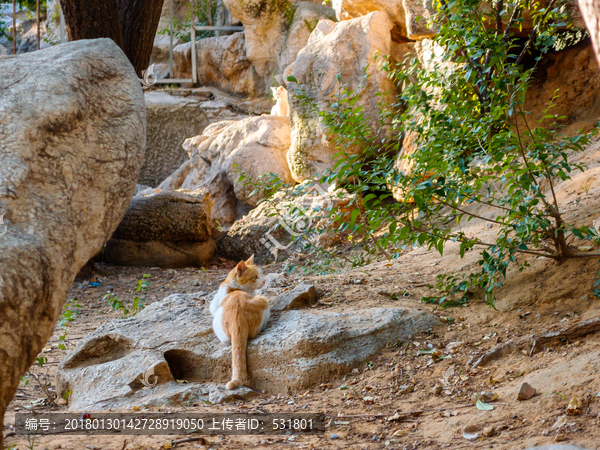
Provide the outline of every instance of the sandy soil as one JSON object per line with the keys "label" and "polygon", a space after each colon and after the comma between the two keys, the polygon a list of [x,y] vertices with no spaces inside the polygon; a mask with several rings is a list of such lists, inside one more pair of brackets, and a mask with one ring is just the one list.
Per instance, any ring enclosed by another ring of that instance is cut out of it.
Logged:
{"label": "sandy soil", "polygon": [[[517,351],[494,362],[488,367],[470,370],[473,359],[503,340],[565,326],[600,315],[600,302],[590,294],[599,267],[595,260],[569,261],[560,265],[548,261],[532,260],[532,267],[526,272],[512,274],[500,293],[496,311],[476,300],[466,307],[443,310],[419,302],[420,296],[429,292],[428,285],[439,271],[453,267],[469,268],[474,257],[459,260],[451,250],[442,257],[436,252],[416,249],[393,263],[382,262],[349,272],[319,277],[306,277],[317,284],[319,303],[316,308],[341,310],[369,306],[406,306],[431,310],[445,319],[444,326],[412,338],[410,342],[396,343],[345,376],[331,379],[328,383],[286,396],[263,395],[255,400],[216,406],[202,404],[163,408],[162,411],[214,412],[246,412],[253,410],[268,412],[324,412],[329,416],[326,434],[316,436],[244,437],[207,437],[205,446],[195,442],[180,444],[176,448],[243,448],[251,444],[257,448],[347,448],[351,449],[400,448],[483,448],[512,449],[553,442],[558,439],[596,449],[600,440],[600,379],[597,375],[600,367],[600,335],[590,335],[575,342],[562,342],[530,357]],[[144,274],[152,275],[146,298],[148,304],[176,292],[212,291],[221,281],[233,263],[220,262],[205,269],[169,270],[99,266],[105,276],[98,276],[99,288],[77,283],[69,290],[69,299],[78,299],[83,307],[81,313],[68,327],[67,348],[73,348],[79,339],[105,321],[119,317],[102,298],[109,288],[130,303],[138,279]],[[187,436],[65,436],[57,437],[43,436],[37,439],[35,448],[102,449],[157,449],[170,441]],[[16,411],[66,411],[66,406],[35,405],[45,396],[33,375],[27,384],[23,382],[7,413],[5,433],[7,445],[17,444],[16,448],[28,448],[26,438],[9,435]],[[31,370],[44,383],[54,384],[53,374],[65,351],[57,349],[58,337],[62,332],[58,329],[42,353],[49,361],[43,368],[34,365]],[[472,394],[490,390],[498,394],[494,411],[479,411],[472,402]],[[574,396],[584,402],[581,415],[567,417],[567,426],[557,430],[551,428],[566,412],[567,403]],[[461,432],[466,425],[495,428],[493,435],[468,441]],[[537,389],[537,395],[528,401],[516,401],[517,391],[524,380]],[[434,362],[431,355],[417,355],[418,350],[430,346],[452,357]],[[286,282],[293,286],[304,276],[292,274]],[[266,273],[281,270],[281,264],[264,267]],[[443,388],[438,395],[431,391],[437,383]],[[397,420],[387,420],[396,413]]]}
{"label": "sandy soil", "polygon": [[[492,362],[487,367],[471,368],[476,358],[497,344],[518,337],[575,325],[580,321],[600,317],[600,301],[591,294],[600,267],[596,258],[573,260],[559,264],[550,260],[527,257],[532,266],[522,273],[511,269],[506,283],[499,291],[495,311],[474,297],[469,306],[445,310],[419,301],[440,272],[474,270],[477,256],[471,253],[460,259],[454,246],[448,245],[443,255],[418,247],[393,262],[381,261],[359,269],[323,276],[304,276],[296,270],[284,282],[291,287],[305,279],[316,284],[319,302],[314,308],[343,310],[374,306],[405,306],[429,310],[443,318],[443,326],[392,345],[346,375],[330,379],[327,383],[285,396],[262,395],[253,400],[222,405],[195,404],[164,407],[160,411],[218,412],[324,412],[329,419],[326,433],[314,436],[212,436],[203,441],[180,443],[177,448],[223,448],[376,449],[438,449],[487,448],[511,450],[561,441],[600,450],[600,334],[591,334],[573,341],[558,339],[552,346],[530,355],[529,349],[519,349]],[[148,305],[173,293],[209,292],[217,288],[235,262],[216,260],[208,268],[176,270],[99,266],[99,275],[75,284],[69,289],[68,300],[80,300],[81,312],[68,327],[67,350],[72,349],[81,338],[107,320],[120,317],[102,297],[110,290],[130,305],[137,282],[145,273],[151,275],[149,288],[144,296]],[[49,359],[43,368],[34,365],[7,411],[4,430],[6,445],[21,449],[30,448],[26,438],[13,435],[14,413],[20,411],[66,411],[67,406],[50,406],[39,384],[48,384],[51,397],[56,367],[66,353],[57,346],[62,332],[58,327],[42,354]],[[590,170],[557,187],[557,195],[568,220],[590,226],[600,215],[600,141],[594,142],[582,156]],[[42,436],[35,442],[35,449],[150,449],[169,448],[168,442],[188,436]],[[472,394],[490,390],[498,395],[491,412],[476,409]],[[488,223],[472,221],[468,233],[491,237],[495,230]],[[538,391],[532,399],[518,402],[516,393],[525,381]],[[573,396],[582,402],[581,415],[566,415],[567,405]],[[462,435],[465,425],[480,429],[478,438],[469,441]],[[440,350],[441,359],[417,351],[431,348]],[[263,267],[265,273],[281,271],[281,263]]]}

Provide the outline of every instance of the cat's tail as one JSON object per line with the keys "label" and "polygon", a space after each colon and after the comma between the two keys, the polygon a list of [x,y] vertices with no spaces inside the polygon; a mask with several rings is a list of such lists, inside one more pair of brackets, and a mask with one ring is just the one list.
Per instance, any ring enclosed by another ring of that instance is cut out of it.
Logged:
{"label": "cat's tail", "polygon": [[248,334],[248,330],[242,330],[241,324],[236,324],[230,332],[232,347],[232,380],[225,385],[228,390],[243,386],[247,378],[247,358],[246,358]]}

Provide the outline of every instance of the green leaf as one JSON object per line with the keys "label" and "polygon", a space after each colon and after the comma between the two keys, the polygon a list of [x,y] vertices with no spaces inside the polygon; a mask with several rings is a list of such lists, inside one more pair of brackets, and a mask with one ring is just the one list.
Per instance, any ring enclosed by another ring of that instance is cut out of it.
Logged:
{"label": "green leaf", "polygon": [[434,349],[419,349],[417,353],[418,355],[431,354],[435,353],[437,351]]}
{"label": "green leaf", "polygon": [[479,410],[484,411],[489,411],[494,410],[494,406],[491,404],[482,402],[478,397],[476,404],[476,408]]}

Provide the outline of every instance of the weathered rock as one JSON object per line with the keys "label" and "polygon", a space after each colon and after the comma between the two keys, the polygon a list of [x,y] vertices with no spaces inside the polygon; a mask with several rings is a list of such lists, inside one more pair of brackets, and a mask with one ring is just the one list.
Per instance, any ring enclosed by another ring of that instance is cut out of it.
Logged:
{"label": "weathered rock", "polygon": [[212,201],[209,193],[205,189],[168,191],[149,189],[134,197],[122,221],[106,245],[105,254],[105,261],[109,263],[128,266],[174,267],[203,266],[214,256],[216,246],[211,240],[211,230],[212,224],[211,213]]}
{"label": "weathered rock", "polygon": [[363,16],[375,11],[382,11],[388,14],[394,25],[392,32],[394,36],[397,40],[406,39],[416,40],[434,36],[435,32],[427,27],[427,20],[432,12],[432,6],[430,1],[426,0],[333,0],[333,7],[336,13],[338,20],[346,20]]}
{"label": "weathered rock", "polygon": [[134,196],[139,194],[140,192],[145,190],[148,189],[152,189],[151,187],[143,185],[137,184],[136,185],[134,191]]}
{"label": "weathered rock", "polygon": [[[174,395],[174,390],[186,393],[186,401],[203,400],[210,390],[209,386],[226,381],[230,375],[230,347],[220,343],[212,330],[212,317],[208,310],[208,304],[200,305],[181,296],[170,296],[147,307],[133,318],[111,322],[103,325],[82,340],[77,346],[60,364],[57,374],[57,390],[60,398],[68,388],[71,392],[69,406],[71,410],[94,410],[114,407],[127,408],[147,403],[147,396],[151,396],[154,404],[164,403]],[[433,314],[418,310],[395,308],[372,308],[350,312],[285,311],[274,315],[264,332],[248,344],[248,363],[251,380],[249,387],[276,393],[286,393],[328,380],[333,376],[344,373],[371,357],[388,343],[407,339],[408,335],[430,328],[439,322]],[[145,389],[142,380],[156,385],[151,389]],[[175,380],[189,381],[185,386],[175,386]]]}
{"label": "weathered rock", "polygon": [[[169,63],[170,41],[171,39],[169,34],[157,34],[154,40],[152,52],[152,63]],[[183,42],[175,36],[173,38],[173,46],[174,48]]]}
{"label": "weathered rock", "polygon": [[320,20],[328,19],[329,20],[335,20],[335,14],[334,10],[323,5],[318,5],[304,1],[298,1],[293,18],[286,36],[279,58],[278,71],[280,72],[291,64],[294,63],[300,50],[305,47],[312,32],[316,27]]}
{"label": "weathered rock", "polygon": [[260,77],[267,78],[272,74],[280,73],[286,67],[280,64],[286,61],[293,61],[295,57],[294,53],[301,49],[307,37],[305,30],[311,31],[319,20],[315,20],[315,15],[320,16],[321,19],[334,17],[334,11],[321,5],[319,1],[309,2],[286,0],[265,3],[260,0],[224,0],[228,10],[245,25],[246,43],[246,53],[249,59],[253,64]]}
{"label": "weathered rock", "polygon": [[194,191],[181,190],[177,191],[161,191],[147,195],[139,195],[133,198],[123,219],[113,234],[113,238],[137,241],[178,241],[183,240],[204,241],[210,239],[210,218],[212,201],[208,192],[202,189]]}
{"label": "weathered rock", "polygon": [[[394,103],[395,87],[385,72],[380,69],[381,57],[376,62],[372,55],[378,50],[382,55],[391,53],[391,33],[392,23],[386,13],[377,11],[360,18],[340,22],[333,28],[331,22],[320,23],[310,36],[307,46],[301,50],[294,64],[293,75],[298,83],[288,83],[288,88],[292,129],[292,144],[288,153],[288,160],[293,178],[297,181],[304,180],[334,167],[334,155],[339,152],[327,138],[320,118],[315,111],[309,108],[295,90],[299,88],[316,103],[318,110],[328,110],[339,90],[339,83],[336,77],[340,73],[342,83],[347,84],[348,89],[357,89],[362,83],[363,87],[357,105],[361,106],[365,115],[372,125],[376,127],[380,111],[378,103],[382,100]],[[365,71],[370,77],[365,80]],[[388,93],[381,98],[380,93]]]}
{"label": "weathered rock", "polygon": [[111,39],[77,41],[27,54],[0,58],[0,205],[6,232],[0,239],[0,382],[0,425],[6,407],[16,390],[20,380],[51,335],[70,286],[80,268],[101,249],[120,221],[130,201],[142,162],[145,144],[145,112],[143,94],[137,77],[127,58]]}
{"label": "weathered rock", "polygon": [[527,400],[533,397],[536,393],[536,389],[529,385],[528,383],[524,382],[521,386],[519,391],[517,395],[517,400]]}
{"label": "weathered rock", "polygon": [[434,37],[437,32],[433,29],[429,28],[427,23],[434,11],[433,6],[433,2],[430,0],[403,0],[403,5],[405,13],[405,17],[406,35],[408,39],[417,40]]}
{"label": "weathered rock", "polygon": [[[210,193],[214,202],[211,216],[222,224],[229,224],[256,205],[259,197],[250,195],[255,188],[250,185],[244,185],[250,180],[257,180],[260,174],[272,172],[276,174],[286,183],[292,182],[285,155],[290,145],[289,119],[285,117],[265,115],[258,117],[252,117],[238,121],[225,121],[211,124],[202,135],[186,140],[184,147],[189,153],[190,162],[185,164],[158,187],[165,190],[206,188]],[[246,180],[238,181],[242,172],[246,175]]]}
{"label": "weathered rock", "polygon": [[234,260],[249,258],[251,255],[255,255],[255,261],[262,264],[273,261],[275,255],[272,252],[274,245],[271,239],[275,240],[283,246],[290,245],[291,237],[287,230],[278,224],[280,217],[276,215],[270,216],[268,211],[267,204],[263,203],[238,220],[228,229],[226,234],[217,242],[217,254],[222,257]]}
{"label": "weathered rock", "polygon": [[[579,122],[579,124],[594,125],[600,115],[600,104],[595,100],[600,94],[600,71],[595,57],[593,48],[589,40],[585,40],[579,44],[559,52],[552,52],[545,56],[539,65],[540,69],[537,73],[537,78],[527,90],[524,110],[531,112],[531,121],[543,120],[549,103],[554,105],[550,111],[554,115],[565,116],[561,123],[570,123]],[[558,89],[560,93],[559,97],[552,99]],[[554,125],[553,119],[548,121]]]}
{"label": "weathered rock", "polygon": [[300,309],[308,307],[314,304],[316,300],[316,290],[313,284],[306,283],[302,283],[290,290],[281,293],[269,301],[270,305],[271,311],[280,311],[285,310]]}
{"label": "weathered rock", "polygon": [[145,162],[138,183],[155,187],[176,170],[187,160],[188,156],[181,146],[188,137],[200,134],[208,124],[208,120],[198,101],[182,97],[175,97],[161,92],[150,92],[145,94],[147,115],[147,148]]}
{"label": "weathered rock", "polygon": [[[228,36],[224,36],[200,39],[196,44],[197,52],[197,69],[198,83],[203,86],[213,86],[233,94],[256,96],[262,94],[266,89],[264,79],[260,77],[246,54],[246,41],[244,32],[239,32]],[[174,51],[174,70],[176,78],[191,78],[191,43],[177,45]]]}
{"label": "weathered rock", "polygon": [[302,249],[306,244],[328,246],[345,235],[336,230],[342,224],[338,221],[334,222],[329,218],[330,213],[338,217],[340,221],[347,221],[350,217],[350,213],[355,207],[350,196],[344,191],[324,191],[321,187],[310,182],[306,182],[293,188],[298,191],[294,197],[285,191],[280,191],[251,211],[232,225],[218,243],[217,253],[221,256],[234,259],[255,255],[255,260],[262,264],[276,260],[280,254],[284,257]]}
{"label": "weathered rock", "polygon": [[246,53],[249,59],[253,64],[259,76],[264,77],[272,70],[285,40],[285,34],[290,24],[294,14],[294,5],[292,0],[283,0],[267,2],[260,0],[224,0],[227,9],[244,24],[246,37]]}

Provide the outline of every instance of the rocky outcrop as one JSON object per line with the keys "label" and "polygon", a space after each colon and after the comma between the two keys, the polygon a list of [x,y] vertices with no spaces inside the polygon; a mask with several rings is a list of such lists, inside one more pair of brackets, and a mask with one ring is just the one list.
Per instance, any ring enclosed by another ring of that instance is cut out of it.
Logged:
{"label": "rocky outcrop", "polygon": [[[228,36],[224,36],[200,39],[196,44],[197,54],[197,71],[198,83],[203,86],[212,86],[233,94],[255,96],[261,94],[266,89],[264,79],[259,76],[246,53],[246,42],[245,33],[239,32]],[[191,78],[191,43],[177,45],[174,51],[174,70],[176,78]]]}
{"label": "rocky outcrop", "polygon": [[[207,127],[204,134],[186,140],[184,147],[188,152],[190,160],[184,164],[158,187],[165,190],[205,188],[209,191],[214,202],[211,216],[222,224],[229,224],[258,203],[259,195],[250,195],[256,187],[245,184],[252,180],[256,181],[261,174],[271,172],[277,174],[286,183],[292,182],[286,159],[286,154],[290,144],[289,118],[265,115],[257,117],[252,117],[238,121],[228,121],[218,122]],[[240,182],[241,173],[247,176]]]}
{"label": "rocky outcrop", "polygon": [[309,2],[302,1],[298,2],[288,31],[279,57],[277,72],[281,72],[292,63],[294,63],[300,50],[305,47],[312,32],[316,27],[320,20],[326,19],[329,20],[335,20],[335,12],[330,8],[323,5],[316,5]]}
{"label": "rocky outcrop", "polygon": [[[375,61],[373,56],[376,51],[381,55],[389,55],[392,49],[390,32],[393,25],[386,13],[377,11],[360,18],[344,21],[337,24],[330,21],[321,21],[310,37],[307,46],[301,50],[294,64],[292,73],[298,83],[288,83],[292,130],[292,144],[288,153],[288,160],[293,178],[297,181],[302,181],[334,167],[334,156],[339,150],[328,140],[317,112],[329,109],[339,91],[340,83],[337,78],[338,73],[341,77],[341,83],[346,84],[348,90],[355,90],[362,86],[357,106],[361,106],[366,117],[376,127],[380,108],[378,104],[381,100],[394,104],[395,85],[380,68],[383,57]],[[314,101],[317,110],[307,106],[299,91]],[[382,93],[388,93],[382,99]],[[365,70],[368,76],[365,80]]]}
{"label": "rocky outcrop", "polygon": [[[539,62],[536,71],[537,79],[532,82],[527,92],[524,108],[531,113],[531,122],[542,120],[547,113],[546,108],[551,104],[555,105],[549,110],[550,114],[562,117],[561,124],[578,123],[578,127],[585,125],[590,127],[594,126],[600,116],[600,104],[597,100],[600,95],[600,71],[594,55],[594,50],[589,40],[583,42],[559,52],[553,52],[545,56],[543,60]],[[554,119],[550,119],[549,123],[554,123]],[[558,92],[558,98],[553,98]]]}
{"label": "rocky outcrop", "polygon": [[[231,348],[218,341],[212,330],[212,317],[208,309],[211,298],[200,298],[187,295],[172,295],[147,307],[133,318],[106,323],[80,341],[76,348],[60,363],[57,373],[57,390],[59,396],[70,389],[69,409],[74,411],[132,407],[144,404],[166,404],[169,400],[216,401],[215,382],[221,386],[229,378],[231,367]],[[248,344],[249,387],[275,393],[288,393],[330,380],[332,376],[342,374],[365,361],[390,343],[405,341],[409,336],[436,326],[440,320],[430,313],[414,309],[394,308],[368,308],[351,312],[315,311],[310,309],[275,312],[264,331]],[[228,391],[230,396],[239,393],[247,396],[247,390]],[[184,387],[174,380],[188,381]]]}
{"label": "rocky outcrop", "polygon": [[279,294],[270,301],[270,307],[271,311],[278,311],[298,309],[309,307],[315,304],[316,300],[316,290],[314,285],[307,283],[301,283],[301,284],[289,290],[283,292]]}
{"label": "rocky outcrop", "polygon": [[149,189],[134,197],[122,221],[106,245],[105,254],[105,261],[113,264],[129,266],[174,267],[203,266],[214,256],[215,245],[211,240],[211,230],[212,224],[211,215],[212,201],[208,192],[202,189],[190,190],[165,191]]}
{"label": "rocky outcrop", "polygon": [[291,236],[287,230],[279,224],[281,217],[277,215],[271,215],[271,209],[267,203],[262,203],[234,223],[217,243],[217,254],[222,257],[234,260],[245,259],[255,254],[255,260],[260,264],[272,262],[277,252],[276,242],[282,247],[287,247],[291,242]]}
{"label": "rocky outcrop", "polygon": [[233,224],[219,241],[217,249],[218,255],[235,260],[254,255],[257,262],[264,264],[278,259],[280,255],[284,258],[303,248],[308,244],[314,245],[327,246],[347,236],[347,231],[339,232],[340,221],[348,222],[355,203],[350,195],[342,190],[326,191],[316,184],[308,182],[294,186],[295,194],[285,191],[279,191]]}
{"label": "rocky outcrop", "polygon": [[434,10],[430,0],[333,0],[332,5],[336,13],[338,20],[347,20],[364,16],[375,11],[381,11],[387,13],[393,23],[393,35],[398,41],[407,39],[416,40],[431,37],[435,34],[435,31],[428,28],[427,21]]}
{"label": "rocky outcrop", "polygon": [[182,147],[183,142],[188,138],[202,133],[209,122],[201,106],[199,101],[182,97],[175,97],[159,92],[150,92],[145,94],[147,115],[147,148],[145,162],[138,183],[155,187],[176,170],[187,160],[188,156]]}
{"label": "rocky outcrop", "polygon": [[[260,77],[267,78],[274,74],[281,73],[286,65],[295,59],[295,53],[303,47],[308,35],[320,19],[328,18],[333,19],[334,13],[332,9],[322,6],[319,1],[311,2],[281,0],[266,2],[259,0],[223,0],[228,10],[245,25],[246,49],[247,57],[252,63]],[[270,87],[270,83],[265,88]]]}
{"label": "rocky outcrop", "polygon": [[6,233],[0,237],[0,425],[6,407],[16,390],[21,377],[28,369],[52,334],[70,286],[81,267],[102,248],[121,220],[133,193],[143,158],[145,143],[145,110],[143,94],[136,74],[124,53],[109,39],[75,41],[26,55],[0,57],[0,207]]}
{"label": "rocky outcrop", "polygon": [[261,0],[224,0],[227,9],[245,25],[246,45],[246,53],[249,59],[253,64],[259,76],[264,77],[272,70],[285,40],[285,34],[290,24],[294,14],[294,3],[290,0],[265,1]]}

